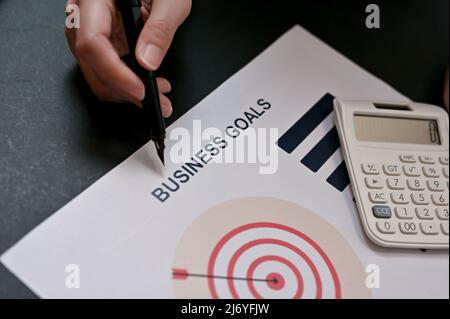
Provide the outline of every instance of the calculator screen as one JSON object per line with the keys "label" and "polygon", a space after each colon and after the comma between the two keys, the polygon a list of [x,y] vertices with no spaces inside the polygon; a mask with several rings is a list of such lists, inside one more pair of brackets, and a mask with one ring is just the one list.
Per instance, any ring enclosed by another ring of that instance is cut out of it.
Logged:
{"label": "calculator screen", "polygon": [[438,124],[437,120],[421,119],[399,118],[363,115],[355,115],[354,120],[356,139],[360,141],[373,142],[398,143],[430,145],[441,145],[441,141],[439,133]]}

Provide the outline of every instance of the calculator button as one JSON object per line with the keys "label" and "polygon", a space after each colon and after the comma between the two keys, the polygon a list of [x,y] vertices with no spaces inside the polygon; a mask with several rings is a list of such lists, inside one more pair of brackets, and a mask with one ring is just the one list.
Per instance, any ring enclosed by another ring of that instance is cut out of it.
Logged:
{"label": "calculator button", "polygon": [[441,156],[439,159],[440,163],[444,165],[449,165],[449,156]]}
{"label": "calculator button", "polygon": [[399,226],[402,233],[405,234],[409,235],[410,234],[416,234],[418,233],[418,229],[417,225],[413,222],[400,222]]}
{"label": "calculator button", "polygon": [[439,225],[429,222],[424,222],[420,224],[421,232],[426,235],[438,235],[439,233]]}
{"label": "calculator button", "polygon": [[415,209],[417,217],[422,220],[433,220],[434,218],[434,214],[430,208],[417,208]]}
{"label": "calculator button", "polygon": [[436,210],[436,214],[440,220],[449,220],[449,209],[447,208],[437,208]]}
{"label": "calculator button", "polygon": [[412,219],[414,218],[414,214],[413,214],[411,209],[406,207],[396,207],[395,209],[395,213],[397,217],[397,218],[402,219]]}
{"label": "calculator button", "polygon": [[438,180],[428,180],[427,182],[427,186],[430,191],[435,192],[442,192],[444,191],[445,183]]}
{"label": "calculator button", "polygon": [[384,187],[382,180],[380,178],[372,177],[366,177],[365,180],[366,186],[371,189],[383,189]]}
{"label": "calculator button", "polygon": [[425,184],[419,179],[408,179],[407,182],[408,187],[410,190],[417,191],[421,191],[425,190]]}
{"label": "calculator button", "polygon": [[399,192],[394,192],[392,193],[391,194],[391,198],[392,202],[396,204],[405,205],[409,203],[409,201],[408,197],[405,193]]}
{"label": "calculator button", "polygon": [[413,203],[417,205],[428,205],[430,202],[428,196],[427,196],[423,193],[412,193],[411,196]]}
{"label": "calculator button", "polygon": [[369,194],[369,198],[371,202],[376,203],[387,203],[387,196],[385,192],[370,192]]}
{"label": "calculator button", "polygon": [[394,225],[389,221],[380,221],[376,223],[377,227],[377,228],[381,233],[386,234],[395,234],[396,232]]}
{"label": "calculator button", "polygon": [[442,223],[441,225],[441,229],[443,233],[444,234],[448,236],[449,234],[449,224],[448,222],[446,223]]}
{"label": "calculator button", "polygon": [[376,218],[387,219],[391,218],[392,216],[392,212],[390,207],[388,206],[373,206],[372,209],[373,214]]}
{"label": "calculator button", "polygon": [[416,166],[404,166],[403,169],[405,175],[409,177],[417,177],[421,176],[421,173],[418,167]]}
{"label": "calculator button", "polygon": [[378,175],[380,174],[380,170],[379,165],[372,163],[365,163],[367,164],[362,164],[362,169],[364,173],[364,174],[369,175]]}
{"label": "calculator button", "polygon": [[423,167],[423,172],[426,177],[432,178],[436,178],[440,177],[440,176],[439,172],[437,168],[433,167],[425,166],[427,167]]}
{"label": "calculator button", "polygon": [[388,165],[383,165],[383,170],[386,175],[393,176],[400,176],[401,174],[401,168],[399,165],[393,164],[386,164]]}
{"label": "calculator button", "polygon": [[448,167],[444,167],[443,169],[443,173],[444,177],[448,179],[449,177],[449,169]]}
{"label": "calculator button", "polygon": [[449,194],[447,193],[443,193],[445,194],[433,194],[431,195],[432,201],[435,205],[440,206],[449,206]]}
{"label": "calculator button", "polygon": [[403,180],[399,178],[388,178],[387,181],[388,188],[392,189],[393,190],[403,190],[407,187],[406,186]]}
{"label": "calculator button", "polygon": [[400,161],[404,163],[417,163],[417,157],[415,155],[411,154],[401,154],[400,157]]}
{"label": "calculator button", "polygon": [[419,161],[424,164],[436,164],[436,162],[437,162],[435,157],[426,155],[424,156],[419,156]]}

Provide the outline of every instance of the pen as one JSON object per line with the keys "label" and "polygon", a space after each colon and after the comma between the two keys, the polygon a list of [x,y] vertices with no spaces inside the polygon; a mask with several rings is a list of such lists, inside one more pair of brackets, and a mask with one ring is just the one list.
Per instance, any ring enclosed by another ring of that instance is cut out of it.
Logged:
{"label": "pen", "polygon": [[142,5],[140,0],[117,0],[118,9],[121,13],[130,53],[131,60],[130,67],[143,82],[145,86],[146,90],[145,98],[142,102],[144,115],[149,121],[149,130],[151,139],[154,141],[158,155],[164,166],[164,153],[165,145],[164,141],[166,136],[164,119],[162,114],[155,72],[150,71],[141,66],[137,60],[134,53],[139,36],[144,26],[144,22],[141,13],[141,9]]}

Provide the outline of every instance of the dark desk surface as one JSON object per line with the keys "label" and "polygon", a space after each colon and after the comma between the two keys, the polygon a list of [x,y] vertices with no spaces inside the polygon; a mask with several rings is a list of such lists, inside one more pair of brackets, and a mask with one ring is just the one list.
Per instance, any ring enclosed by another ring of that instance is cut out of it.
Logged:
{"label": "dark desk surface", "polygon": [[[0,0],[0,254],[49,216],[130,155],[146,142],[137,110],[126,106],[103,105],[95,100],[86,85],[66,45],[64,35],[64,0]],[[365,26],[365,7],[369,1],[276,1],[269,5],[257,0],[194,0],[193,13],[179,33],[160,73],[172,81],[175,111],[170,123],[178,118],[253,58],[293,25],[298,23],[412,99],[442,105],[443,74],[448,65],[449,11],[449,0],[412,1],[377,1],[381,8],[382,26],[381,30],[368,30]],[[4,268],[0,265],[0,298],[35,297],[32,293]]]}

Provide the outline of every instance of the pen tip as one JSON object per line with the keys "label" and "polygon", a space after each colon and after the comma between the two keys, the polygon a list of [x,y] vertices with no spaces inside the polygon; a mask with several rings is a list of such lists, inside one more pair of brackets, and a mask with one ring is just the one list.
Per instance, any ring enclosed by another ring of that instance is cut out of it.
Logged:
{"label": "pen tip", "polygon": [[158,156],[160,159],[163,165],[165,166],[165,161],[164,152],[165,148],[164,139],[158,139],[154,141],[157,151]]}

